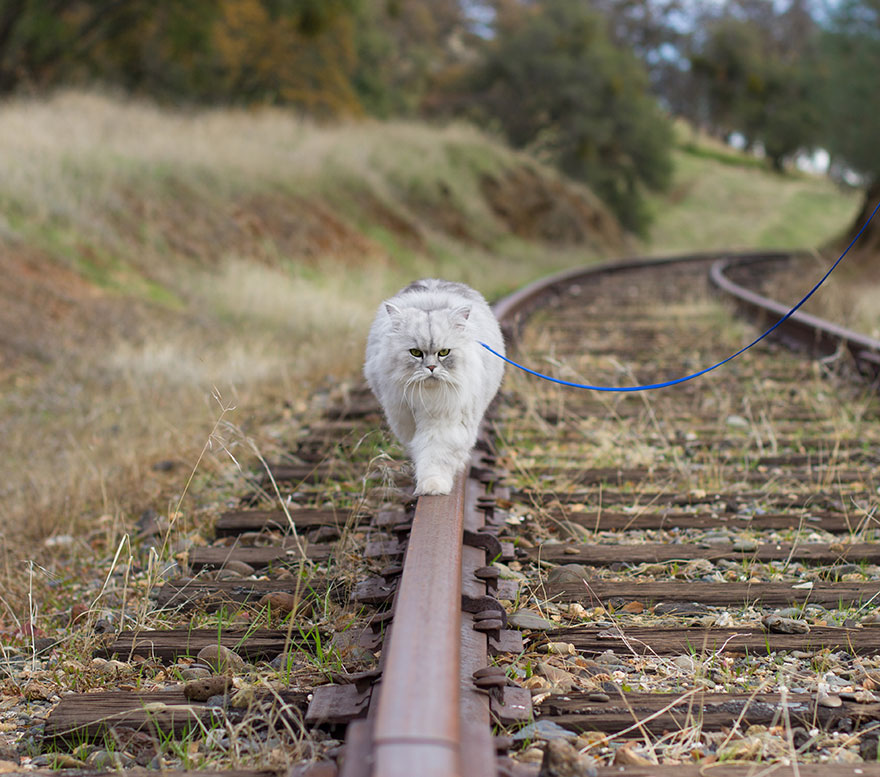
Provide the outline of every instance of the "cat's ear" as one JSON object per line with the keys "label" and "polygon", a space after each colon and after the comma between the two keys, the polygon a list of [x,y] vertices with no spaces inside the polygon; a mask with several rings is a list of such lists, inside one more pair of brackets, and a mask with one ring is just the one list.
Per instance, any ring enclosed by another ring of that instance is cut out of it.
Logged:
{"label": "cat's ear", "polygon": [[403,314],[402,310],[391,302],[385,302],[384,306],[389,319],[392,331],[396,332],[400,332],[403,326]]}
{"label": "cat's ear", "polygon": [[468,319],[471,311],[471,306],[467,305],[458,308],[453,311],[452,317],[454,322],[461,325]]}

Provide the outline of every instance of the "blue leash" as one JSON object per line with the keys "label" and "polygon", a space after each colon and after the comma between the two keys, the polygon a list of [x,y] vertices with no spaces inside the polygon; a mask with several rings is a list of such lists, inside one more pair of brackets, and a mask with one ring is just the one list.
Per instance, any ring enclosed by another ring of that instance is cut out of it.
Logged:
{"label": "blue leash", "polygon": [[825,274],[807,294],[776,323],[753,341],[735,353],[713,365],[694,373],[675,379],[659,383],[625,387],[613,387],[584,384],[567,381],[543,374],[518,363],[499,353],[486,344],[480,341],[480,345],[509,364],[529,374],[550,382],[569,387],[604,392],[624,393],[660,389],[686,382],[706,374],[733,360],[763,340],[787,320],[810,299],[836,268],[861,236],[880,208],[879,202],[848,246]]}

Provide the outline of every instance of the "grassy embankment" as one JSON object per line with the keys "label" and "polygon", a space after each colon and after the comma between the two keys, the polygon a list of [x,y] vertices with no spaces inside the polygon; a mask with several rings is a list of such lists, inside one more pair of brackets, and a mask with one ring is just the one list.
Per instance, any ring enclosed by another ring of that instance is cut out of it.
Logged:
{"label": "grassy embankment", "polygon": [[804,173],[774,174],[761,160],[729,148],[714,140],[679,127],[679,144],[674,156],[674,180],[670,191],[652,201],[655,222],[651,234],[651,249],[665,252],[683,252],[693,250],[771,248],[817,248],[827,243],[848,225],[858,208],[860,193],[838,188],[828,180]]}
{"label": "grassy embankment", "polygon": [[589,193],[467,127],[432,128],[404,123],[317,127],[282,111],[170,113],[95,96],[63,95],[49,101],[15,101],[0,110],[0,381],[0,457],[4,461],[0,505],[8,599],[24,588],[21,559],[38,557],[47,534],[70,556],[109,552],[145,508],[172,511],[204,446],[210,449],[199,465],[197,486],[233,456],[247,458],[249,436],[267,457],[294,433],[292,413],[315,386],[357,381],[365,332],[378,300],[415,276],[442,275],[470,282],[492,297],[553,270],[621,253],[678,251],[726,246],[820,245],[844,228],[857,202],[824,181],[803,176],[780,177],[715,153],[677,152],[676,186],[669,195],[654,200],[657,222],[648,248],[625,242]]}
{"label": "grassy embankment", "polygon": [[[694,139],[684,130],[675,157],[675,180],[671,191],[652,202],[656,220],[652,235],[651,250],[663,253],[707,249],[793,248],[817,249],[836,240],[857,214],[862,192],[839,188],[826,180],[797,171],[783,176],[771,173],[761,161],[744,155],[705,138]],[[808,305],[806,310],[880,339],[880,265],[873,257],[861,255],[858,244]],[[780,290],[778,299],[794,303],[823,273],[844,246],[838,242],[836,248],[823,251],[805,278],[802,271],[787,280],[785,290]]]}

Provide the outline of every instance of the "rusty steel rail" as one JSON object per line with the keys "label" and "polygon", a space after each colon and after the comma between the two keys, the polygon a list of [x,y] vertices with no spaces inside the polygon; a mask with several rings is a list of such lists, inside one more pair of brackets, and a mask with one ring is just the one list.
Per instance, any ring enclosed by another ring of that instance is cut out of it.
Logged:
{"label": "rusty steel rail", "polygon": [[[880,341],[840,326],[816,316],[798,310],[780,326],[775,334],[788,346],[797,349],[804,349],[820,357],[831,357],[844,350],[850,354],[858,371],[873,380],[880,378]],[[748,310],[752,316],[770,322],[787,314],[789,310],[788,306],[751,290],[729,278],[727,272],[732,269],[747,267],[761,261],[784,259],[789,260],[795,256],[790,254],[781,256],[743,255],[726,257],[715,262],[710,271],[710,279],[715,286],[735,299],[740,306]]]}
{"label": "rusty steel rail", "polygon": [[379,694],[379,701],[373,730],[374,774],[384,777],[448,777],[461,774],[459,669],[460,655],[461,568],[465,480],[460,474],[449,496],[421,497],[418,501],[395,605],[395,612]]}
{"label": "rusty steel rail", "polygon": [[[479,496],[473,479],[460,475],[450,496],[419,498],[395,600],[393,622],[383,650],[383,670],[375,704],[371,704],[367,725],[350,727],[343,777],[493,777],[497,773],[492,746],[488,701],[473,689],[472,672],[486,663],[486,640],[475,639],[475,619],[462,610],[462,595],[473,595],[473,569],[480,562],[466,559],[473,548],[463,547],[462,538],[465,531],[480,531],[473,519],[474,503]],[[520,326],[537,307],[552,303],[553,298],[569,293],[589,294],[589,281],[603,275],[616,274],[647,267],[687,263],[710,265],[711,282],[755,311],[780,316],[787,312],[787,307],[747,290],[724,276],[730,267],[790,259],[794,254],[778,251],[755,251],[742,253],[712,252],[656,258],[640,258],[603,263],[553,275],[527,286],[498,302],[494,309],[509,341],[515,338]],[[836,351],[843,343],[863,370],[880,372],[880,342],[799,312],[780,328],[783,337],[796,332],[799,343],[822,344],[824,353]]]}

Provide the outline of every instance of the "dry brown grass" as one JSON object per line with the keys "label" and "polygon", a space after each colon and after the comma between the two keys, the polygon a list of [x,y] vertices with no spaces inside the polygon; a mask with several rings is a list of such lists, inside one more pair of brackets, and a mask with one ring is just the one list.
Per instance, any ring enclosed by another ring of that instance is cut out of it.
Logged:
{"label": "dry brown grass", "polygon": [[[174,111],[98,94],[62,93],[48,99],[17,99],[4,104],[0,120],[0,455],[0,546],[6,566],[6,599],[18,614],[26,597],[20,572],[26,558],[80,564],[111,554],[145,508],[171,513],[219,414],[215,392],[232,408],[227,413],[228,449],[248,466],[255,461],[245,437],[266,453],[281,453],[286,435],[262,424],[297,406],[317,387],[359,381],[364,335],[378,300],[418,275],[446,275],[474,284],[492,296],[548,271],[592,259],[583,249],[554,249],[513,238],[482,195],[481,177],[524,166],[556,182],[558,177],[463,125],[435,128],[404,122],[317,126],[281,109]],[[196,487],[221,472],[219,492],[202,500],[218,500],[233,487],[236,467],[221,445],[214,445],[198,468]],[[194,501],[182,505],[186,514],[197,508]]]}

